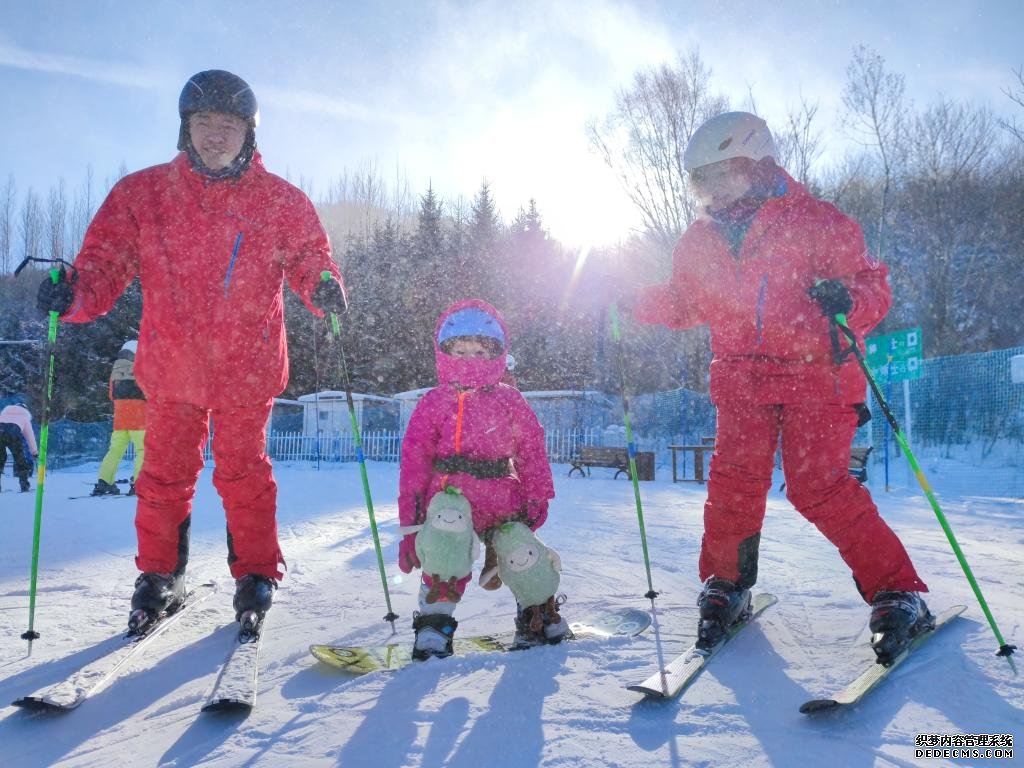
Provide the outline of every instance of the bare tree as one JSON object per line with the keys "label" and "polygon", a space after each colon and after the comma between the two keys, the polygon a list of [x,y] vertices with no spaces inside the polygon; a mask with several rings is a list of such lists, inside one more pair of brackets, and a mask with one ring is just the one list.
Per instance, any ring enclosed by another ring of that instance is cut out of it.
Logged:
{"label": "bare tree", "polygon": [[816,163],[822,152],[822,134],[814,126],[820,105],[808,103],[802,96],[799,106],[790,109],[784,130],[777,134],[780,165],[784,167],[802,184],[808,184],[812,166]]}
{"label": "bare tree", "polygon": [[705,66],[698,50],[680,56],[674,67],[665,65],[636,73],[631,88],[620,90],[616,97],[614,110],[600,122],[592,121],[587,127],[587,134],[591,144],[609,167],[615,171],[627,193],[641,213],[645,234],[665,252],[670,252],[680,235],[696,216],[697,204],[689,186],[683,163],[683,152],[694,131],[708,118],[728,109],[728,99],[711,91],[711,70]]}
{"label": "bare tree", "polygon": [[[1003,89],[1004,94],[1020,107],[1024,108],[1024,66],[1020,66],[1014,71],[1017,81],[1015,85]],[[999,124],[1008,131],[1019,141],[1024,143],[1024,126],[1020,125],[1014,117],[1009,119],[1000,119]]]}
{"label": "bare tree", "polygon": [[414,221],[416,211],[414,197],[411,193],[408,178],[396,167],[394,186],[390,186],[373,161],[364,161],[353,171],[346,169],[329,188],[327,194],[319,203],[320,214],[333,240],[341,241],[345,238],[354,236],[369,239],[377,227],[389,222],[404,226]]}
{"label": "bare tree", "polygon": [[80,249],[86,231],[93,215],[93,170],[90,164],[86,169],[85,178],[71,208],[69,228],[70,247],[72,252],[76,252]]}
{"label": "bare tree", "polygon": [[22,247],[22,257],[40,258],[42,254],[44,231],[44,218],[42,208],[38,197],[32,188],[28,189],[24,199],[20,216],[19,225]]}
{"label": "bare tree", "polygon": [[49,257],[55,259],[61,259],[65,258],[67,248],[66,239],[68,206],[64,179],[61,177],[56,187],[51,187],[48,197],[46,215],[46,228],[48,237]]}
{"label": "bare tree", "polygon": [[128,174],[128,168],[124,160],[122,160],[114,176],[105,178],[104,189],[104,195],[108,194],[114,185]]}
{"label": "bare tree", "polygon": [[997,134],[998,123],[990,110],[944,100],[922,111],[912,120],[907,136],[907,172],[904,186],[901,240],[915,253],[917,265],[903,287],[904,299],[916,309],[917,318],[925,329],[931,350],[937,354],[957,354],[966,351],[964,341],[969,338],[976,342],[981,334],[986,336],[993,319],[987,311],[979,311],[979,302],[985,301],[993,272],[1000,274],[1003,270],[994,268],[1001,257],[994,238],[1002,226],[1002,213],[990,199],[1003,163]]}
{"label": "bare tree", "polygon": [[16,202],[16,188],[13,175],[9,174],[3,187],[0,191],[0,273],[10,272],[12,268],[11,259],[13,244],[15,208]]}
{"label": "bare tree", "polygon": [[902,161],[901,153],[906,111],[904,78],[886,71],[884,58],[863,45],[855,49],[852,62],[847,69],[847,83],[841,96],[847,112],[847,118],[844,124],[852,138],[877,151],[882,173],[877,239],[875,250],[880,257],[883,253],[885,229],[889,211],[890,195]]}

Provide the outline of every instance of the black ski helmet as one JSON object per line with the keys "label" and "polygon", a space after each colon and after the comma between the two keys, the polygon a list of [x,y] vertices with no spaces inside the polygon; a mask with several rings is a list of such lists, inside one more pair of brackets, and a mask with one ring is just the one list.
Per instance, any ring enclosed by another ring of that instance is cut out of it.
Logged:
{"label": "black ski helmet", "polygon": [[254,130],[259,121],[259,107],[251,87],[237,75],[223,70],[206,70],[196,74],[187,81],[179,97],[180,128],[177,149],[188,152],[196,169],[202,171],[201,162],[196,167],[197,157],[191,143],[188,122],[192,114],[202,111],[214,111],[234,115],[245,120],[249,126],[246,142],[236,163],[215,176],[236,176],[245,170],[251,160],[255,145]]}

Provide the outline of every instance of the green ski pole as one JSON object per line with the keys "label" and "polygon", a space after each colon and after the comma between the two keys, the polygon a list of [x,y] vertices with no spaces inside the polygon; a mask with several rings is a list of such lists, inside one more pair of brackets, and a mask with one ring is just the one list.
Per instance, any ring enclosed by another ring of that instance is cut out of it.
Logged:
{"label": "green ski pole", "polygon": [[637,448],[634,439],[626,386],[620,327],[617,306],[613,301],[609,306],[609,313],[612,336],[616,346],[617,369],[619,374],[624,423],[626,431],[628,460],[633,488],[648,587],[645,597],[653,601],[658,594],[654,589],[653,584],[650,563],[636,463]]}
{"label": "green ski pole", "polygon": [[[393,633],[396,632],[394,621],[399,618],[392,608],[373,505],[359,428],[354,405],[350,380],[344,351],[340,338],[340,324],[336,313],[330,312],[330,322],[333,336],[338,345],[347,404],[354,438],[356,456],[359,464],[362,484],[378,566],[388,612],[384,620],[391,623]],[[322,281],[329,281],[334,278],[330,271],[325,270],[321,274]]]}
{"label": "green ski pole", "polygon": [[[20,636],[28,641],[30,656],[33,640],[41,637],[34,629],[34,624],[42,514],[48,446],[48,437],[55,364],[56,339],[59,316],[56,311],[50,311],[48,333],[48,364],[46,388],[44,394],[44,405],[41,425],[36,488],[32,558],[31,564],[28,629]],[[60,281],[60,269],[53,268],[49,272],[54,285]]]}
{"label": "green ski pole", "polygon": [[855,334],[848,326],[845,314],[838,314],[831,318],[834,329],[838,325],[850,342],[850,350],[855,356],[889,424],[934,512],[971,587],[999,645],[996,655],[1005,657],[1015,675],[1017,671],[1012,656],[1017,646],[1006,643],[968,563],[943,512],[900,427],[891,409],[883,396],[860,351]]}

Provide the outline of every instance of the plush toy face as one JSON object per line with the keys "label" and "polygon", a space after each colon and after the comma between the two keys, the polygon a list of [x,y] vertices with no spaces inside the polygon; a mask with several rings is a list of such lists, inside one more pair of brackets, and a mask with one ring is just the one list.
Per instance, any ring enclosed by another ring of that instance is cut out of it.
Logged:
{"label": "plush toy face", "polygon": [[462,510],[449,507],[441,507],[429,510],[428,515],[428,525],[436,529],[458,533],[465,532],[470,525],[470,516]]}
{"label": "plush toy face", "polygon": [[527,571],[536,564],[539,558],[540,554],[539,548],[528,545],[521,545],[508,554],[504,558],[507,568],[513,572],[523,572]]}

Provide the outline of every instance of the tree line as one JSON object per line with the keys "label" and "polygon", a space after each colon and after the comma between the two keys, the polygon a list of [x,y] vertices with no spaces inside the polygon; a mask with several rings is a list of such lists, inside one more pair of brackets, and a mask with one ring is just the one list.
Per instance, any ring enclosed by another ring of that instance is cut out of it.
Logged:
{"label": "tree line", "polygon": [[[292,377],[286,396],[342,387],[341,351],[356,391],[385,394],[434,384],[432,333],[439,313],[454,300],[476,295],[502,310],[510,328],[520,384],[525,389],[619,389],[617,364],[621,361],[631,390],[652,391],[681,387],[704,391],[710,353],[706,328],[677,334],[660,328],[628,326],[621,351],[607,337],[607,304],[629,287],[665,279],[674,243],[699,212],[682,167],[682,153],[692,133],[707,117],[732,108],[759,112],[754,92],[739,103],[720,91],[698,49],[692,49],[665,65],[640,71],[616,93],[613,109],[587,125],[585,139],[617,176],[641,215],[641,226],[616,245],[584,253],[564,247],[545,229],[540,204],[530,199],[507,221],[500,215],[486,180],[471,198],[443,200],[430,188],[415,193],[398,172],[392,180],[370,164],[338,177],[316,203],[351,295],[339,347],[331,342],[325,323],[312,317],[292,294],[285,292]],[[800,97],[781,120],[769,121],[779,143],[780,162],[799,181],[861,222],[870,249],[889,265],[895,303],[878,332],[922,326],[927,357],[975,352],[1024,344],[1024,320],[1017,308],[1024,272],[1024,128],[1013,118],[998,118],[991,107],[946,98],[918,107],[907,98],[904,79],[870,48],[856,47],[848,65],[840,112],[828,124],[818,104]],[[20,196],[13,176],[0,185],[0,340],[44,340],[44,321],[33,305],[40,272],[14,280],[9,272],[27,255],[73,258],[97,203],[91,169],[72,195],[62,179],[43,198],[30,189]],[[90,325],[60,327],[58,412],[85,421],[109,415],[105,379],[120,343],[136,334],[142,298],[136,282],[109,315]],[[38,401],[42,388],[41,346],[0,345],[0,396],[20,392]],[[1024,71],[1017,69],[1004,92],[1010,103],[1024,108]],[[311,193],[311,182],[300,176],[297,184]]]}

